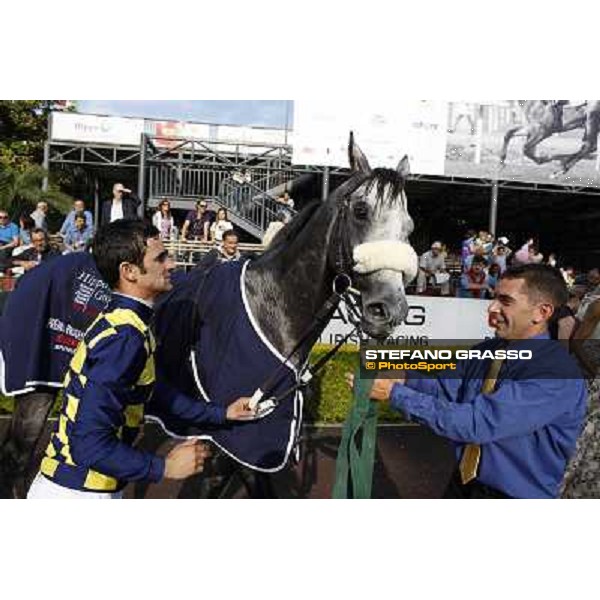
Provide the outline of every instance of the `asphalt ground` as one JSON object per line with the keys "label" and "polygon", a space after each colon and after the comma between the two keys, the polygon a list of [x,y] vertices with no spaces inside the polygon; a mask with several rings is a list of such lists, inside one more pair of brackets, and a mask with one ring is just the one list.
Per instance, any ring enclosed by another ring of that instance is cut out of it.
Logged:
{"label": "asphalt ground", "polygon": [[[125,491],[125,498],[171,499],[228,498],[246,498],[251,497],[297,499],[330,499],[335,479],[335,462],[342,431],[341,426],[320,426],[306,425],[303,429],[299,462],[267,477],[256,476],[255,472],[242,468],[216,449],[204,472],[182,482],[166,480],[156,484],[142,482],[128,485]],[[427,499],[440,498],[454,467],[454,456],[449,444],[423,427],[415,425],[382,425],[378,427],[376,456],[373,479],[372,498],[385,499]],[[147,424],[138,443],[140,447],[164,456],[176,442],[165,435],[157,425]],[[49,424],[38,446],[35,460],[39,461],[47,443],[52,424]],[[8,418],[0,418],[0,439],[4,437],[8,423]],[[31,478],[38,467],[33,465]]]}

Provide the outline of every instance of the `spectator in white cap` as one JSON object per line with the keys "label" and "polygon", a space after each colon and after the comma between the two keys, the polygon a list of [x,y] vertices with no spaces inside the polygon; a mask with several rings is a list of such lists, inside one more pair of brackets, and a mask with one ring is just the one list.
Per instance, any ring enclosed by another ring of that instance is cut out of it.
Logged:
{"label": "spectator in white cap", "polygon": [[430,250],[421,255],[419,262],[419,268],[417,280],[417,293],[420,294],[424,293],[425,289],[428,284],[440,287],[441,295],[449,295],[450,291],[449,275],[446,271],[445,259],[442,253],[442,242],[436,241],[431,246]]}

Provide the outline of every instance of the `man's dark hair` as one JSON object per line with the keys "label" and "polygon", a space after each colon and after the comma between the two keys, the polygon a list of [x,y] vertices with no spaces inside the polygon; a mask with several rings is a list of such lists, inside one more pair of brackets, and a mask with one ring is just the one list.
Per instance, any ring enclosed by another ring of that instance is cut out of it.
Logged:
{"label": "man's dark hair", "polygon": [[487,265],[487,261],[484,257],[476,255],[474,255],[472,260],[471,265],[472,266],[476,264],[481,264],[485,267]]}
{"label": "man's dark hair", "polygon": [[136,265],[144,274],[143,262],[147,247],[147,239],[159,237],[159,232],[153,225],[146,221],[121,219],[103,226],[97,231],[92,244],[92,251],[98,270],[107,284],[114,289],[119,281],[119,267],[124,261]]}
{"label": "man's dark hair", "polygon": [[239,237],[235,230],[231,229],[229,230],[227,230],[223,233],[222,238],[223,241],[227,238],[235,236],[239,241]]}
{"label": "man's dark hair", "polygon": [[504,272],[500,279],[522,279],[525,283],[525,292],[531,302],[537,302],[544,301],[549,302],[556,308],[566,303],[568,299],[568,293],[566,284],[560,270],[555,267],[542,264],[527,264],[511,267]]}
{"label": "man's dark hair", "polygon": [[49,235],[47,231],[41,228],[35,228],[31,231],[31,235],[36,234],[41,234],[43,235],[46,242],[50,241],[49,240]]}

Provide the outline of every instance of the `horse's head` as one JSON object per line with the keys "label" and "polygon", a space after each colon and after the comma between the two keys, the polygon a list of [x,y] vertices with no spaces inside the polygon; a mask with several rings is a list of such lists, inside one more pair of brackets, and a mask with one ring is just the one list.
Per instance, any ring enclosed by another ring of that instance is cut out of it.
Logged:
{"label": "horse's head", "polygon": [[371,169],[366,157],[355,143],[351,132],[349,146],[349,155],[353,176],[332,194],[340,212],[337,221],[336,243],[332,244],[332,257],[336,272],[344,272],[350,276],[354,285],[361,293],[362,317],[361,325],[364,332],[375,338],[382,339],[390,335],[393,329],[401,323],[409,311],[404,288],[416,275],[418,266],[417,256],[407,240],[413,229],[413,222],[407,210],[404,186],[409,170],[408,160],[406,156],[400,161],[396,169],[377,168]]}

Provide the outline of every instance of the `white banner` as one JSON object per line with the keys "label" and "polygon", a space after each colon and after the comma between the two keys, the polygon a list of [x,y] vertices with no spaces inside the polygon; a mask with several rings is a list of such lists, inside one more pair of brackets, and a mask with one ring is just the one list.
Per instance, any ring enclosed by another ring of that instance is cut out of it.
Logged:
{"label": "white banner", "polygon": [[404,155],[408,155],[412,173],[442,175],[444,171],[448,110],[448,103],[443,101],[397,101],[375,102],[367,106],[350,103],[346,100],[298,101],[294,103],[294,133],[293,164],[348,167],[348,140],[350,131],[354,132],[356,141],[369,159],[371,165],[394,168]]}
{"label": "white banner", "polygon": [[[236,126],[214,126],[204,123],[193,123],[189,122],[102,116],[71,113],[53,112],[51,122],[51,139],[54,140],[139,146],[142,132],[154,137],[153,141],[156,146],[163,148],[171,148],[181,143],[181,140],[200,140],[210,145],[210,141],[231,142],[231,144],[214,144],[213,149],[221,151],[239,151],[245,154],[259,154],[268,151],[272,144],[286,144],[286,131],[281,129],[259,128]],[[266,145],[264,146],[245,146],[248,142]]]}
{"label": "white banner", "polygon": [[285,144],[285,130],[279,129],[258,128],[238,126],[231,126],[219,125],[217,128],[217,139],[220,141],[243,142],[247,142],[269,144]]}
{"label": "white banner", "polygon": [[[487,310],[489,302],[484,300],[417,296],[408,296],[409,312],[403,324],[394,330],[391,336],[398,343],[408,343],[412,345],[428,345],[428,340],[480,340],[494,336],[494,331],[487,326]],[[336,312],[321,336],[320,343],[335,344],[353,329],[342,305]],[[354,336],[349,339],[349,343],[358,344],[360,340]]]}
{"label": "white banner", "polygon": [[72,141],[96,143],[117,144],[131,146],[139,146],[144,127],[144,119],[89,115],[73,113],[52,112],[50,136],[52,140]]}
{"label": "white banner", "polygon": [[[239,152],[243,154],[261,154],[267,152],[272,149],[272,145],[282,145],[286,144],[286,130],[278,129],[258,128],[238,126],[230,126],[220,125],[216,127],[216,135],[215,139],[221,142],[232,142],[232,144],[218,144],[215,148],[221,151],[230,152]],[[265,146],[245,146],[249,142],[255,144],[265,144]]]}

